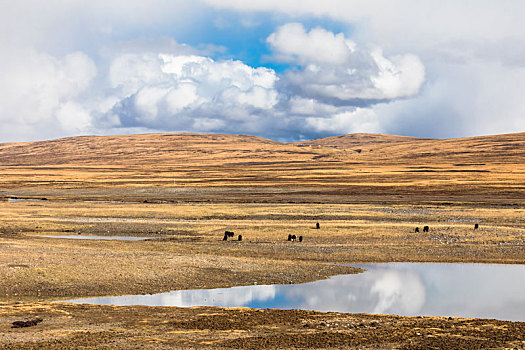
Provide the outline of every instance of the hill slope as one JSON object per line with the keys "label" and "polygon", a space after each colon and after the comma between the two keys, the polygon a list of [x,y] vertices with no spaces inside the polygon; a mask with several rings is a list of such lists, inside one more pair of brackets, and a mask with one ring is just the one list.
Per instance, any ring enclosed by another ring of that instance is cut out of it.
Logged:
{"label": "hill slope", "polygon": [[22,165],[29,166],[66,164],[70,165],[133,164],[166,164],[183,161],[189,164],[199,165],[203,162],[222,164],[234,161],[247,162],[270,161],[309,161],[318,160],[372,162],[378,161],[392,163],[416,161],[420,159],[435,162],[446,160],[467,161],[481,163],[488,160],[509,163],[522,161],[525,156],[525,133],[512,134],[441,140],[378,134],[354,134],[330,137],[301,142],[286,144],[263,138],[246,135],[193,134],[150,134],[115,136],[90,136],[74,137],[45,141],[0,144],[0,165]]}
{"label": "hill slope", "polygon": [[0,144],[0,164],[23,165],[78,164],[126,164],[146,162],[156,163],[172,160],[179,160],[182,156],[188,160],[194,156],[204,155],[213,152],[241,152],[252,149],[256,146],[271,148],[279,143],[271,140],[253,136],[243,135],[195,134],[183,133],[185,134],[147,134],[116,136],[88,136],[72,137],[47,141],[27,142]]}
{"label": "hill slope", "polygon": [[330,147],[341,150],[350,150],[364,153],[373,151],[375,155],[369,155],[368,160],[378,159],[385,161],[405,162],[410,159],[426,159],[427,161],[438,162],[445,160],[466,160],[477,163],[488,161],[505,162],[509,163],[516,162],[522,162],[525,155],[525,133],[510,134],[451,139],[430,139],[378,134],[354,134],[318,139],[295,144],[306,146],[317,146]]}
{"label": "hill slope", "polygon": [[62,198],[155,200],[171,200],[300,201],[331,202],[401,200],[469,200],[514,203],[525,202],[525,133],[443,140],[424,139],[387,135],[355,134],[287,144],[253,136],[239,135],[177,134],[155,134],[120,136],[95,136],[77,137],[48,141],[0,144],[0,196],[40,196]]}

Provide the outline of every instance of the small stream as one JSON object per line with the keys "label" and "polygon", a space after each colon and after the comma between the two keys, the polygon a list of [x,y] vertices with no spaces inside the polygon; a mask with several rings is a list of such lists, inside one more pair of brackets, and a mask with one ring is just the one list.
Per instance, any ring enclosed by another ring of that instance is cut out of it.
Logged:
{"label": "small stream", "polygon": [[407,316],[425,315],[430,316],[450,316],[472,318],[491,318],[515,321],[525,321],[525,265],[470,264],[410,263],[390,263],[350,265],[366,269],[364,273],[335,276],[325,280],[293,285],[256,285],[228,288],[175,291],[150,295],[132,295],[76,299],[64,302],[112,305],[136,305],[188,307],[193,306],[208,306],[295,309],[359,313],[392,314]]}
{"label": "small stream", "polygon": [[66,239],[89,240],[117,240],[132,241],[136,241],[152,239],[156,239],[156,237],[148,237],[126,236],[110,236],[90,235],[40,235],[39,237],[53,238]]}

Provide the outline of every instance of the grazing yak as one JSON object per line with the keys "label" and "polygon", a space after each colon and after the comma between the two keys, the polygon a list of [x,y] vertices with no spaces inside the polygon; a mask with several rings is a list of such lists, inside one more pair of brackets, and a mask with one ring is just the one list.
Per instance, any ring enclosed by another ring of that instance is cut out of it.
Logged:
{"label": "grazing yak", "polygon": [[316,229],[320,229],[320,225],[317,221],[316,225]]}
{"label": "grazing yak", "polygon": [[475,230],[479,228],[479,224],[477,222],[474,226],[474,228]]}
{"label": "grazing yak", "polygon": [[238,235],[238,241],[242,241],[242,235]]}
{"label": "grazing yak", "polygon": [[423,231],[424,232],[429,232],[429,226],[424,226]]}
{"label": "grazing yak", "polygon": [[415,229],[415,233],[419,233],[420,231],[419,232],[419,227],[416,227]]}
{"label": "grazing yak", "polygon": [[43,321],[41,318],[37,318],[33,320],[23,321],[16,321],[12,322],[12,327],[10,328],[20,328],[36,326],[39,323]]}
{"label": "grazing yak", "polygon": [[223,241],[225,241],[229,238],[227,237],[234,237],[234,232],[230,231],[225,231],[223,239]]}
{"label": "grazing yak", "polygon": [[287,241],[288,240],[289,241],[293,241],[291,242],[298,240],[300,242],[304,241],[303,240],[303,236],[298,236],[298,237],[295,235],[290,234],[289,233]]}

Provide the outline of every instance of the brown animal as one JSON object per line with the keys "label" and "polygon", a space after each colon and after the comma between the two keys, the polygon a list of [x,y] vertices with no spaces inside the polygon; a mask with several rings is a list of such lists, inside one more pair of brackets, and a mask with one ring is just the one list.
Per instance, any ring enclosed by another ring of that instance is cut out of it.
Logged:
{"label": "brown animal", "polygon": [[37,318],[37,319],[25,321],[16,321],[12,323],[12,327],[10,328],[21,328],[35,326],[39,323],[43,321],[41,318]]}
{"label": "brown animal", "polygon": [[303,240],[303,236],[299,236],[298,240],[300,241],[298,242],[302,242]]}
{"label": "brown animal", "polygon": [[290,241],[292,240],[292,236],[293,235],[289,234],[287,240]]}
{"label": "brown animal", "polygon": [[429,226],[424,226],[423,231],[424,232],[429,232]]}
{"label": "brown animal", "polygon": [[291,237],[291,241],[295,241],[297,237],[295,236],[297,235],[292,235]]}
{"label": "brown animal", "polygon": [[419,233],[420,231],[419,232],[419,227],[416,227],[415,229],[415,233]]}

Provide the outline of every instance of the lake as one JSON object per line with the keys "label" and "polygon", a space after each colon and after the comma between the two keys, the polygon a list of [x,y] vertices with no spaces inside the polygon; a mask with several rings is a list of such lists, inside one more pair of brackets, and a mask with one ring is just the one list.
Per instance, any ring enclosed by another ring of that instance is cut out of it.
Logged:
{"label": "lake", "polygon": [[389,263],[387,264],[351,264],[354,266],[366,269],[364,273],[335,276],[325,280],[293,285],[256,285],[228,288],[175,291],[150,295],[135,295],[74,299],[66,302],[115,305],[183,306],[205,306],[295,309],[359,313],[392,314],[407,316],[425,315],[432,316],[450,316],[472,318],[491,318],[516,321],[525,321],[525,265],[469,264],[414,263]]}

